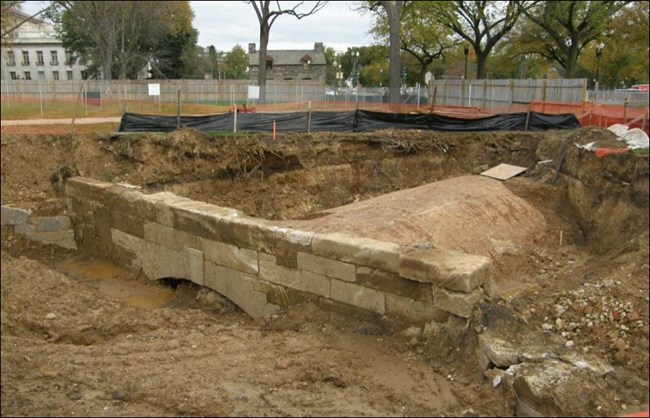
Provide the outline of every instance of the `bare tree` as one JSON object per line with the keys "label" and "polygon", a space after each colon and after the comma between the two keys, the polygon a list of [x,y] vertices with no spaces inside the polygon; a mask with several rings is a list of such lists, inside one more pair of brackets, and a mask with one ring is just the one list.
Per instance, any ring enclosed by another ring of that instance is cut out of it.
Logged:
{"label": "bare tree", "polygon": [[302,1],[291,7],[283,6],[281,1],[275,1],[275,9],[271,10],[271,1],[246,1],[244,2],[252,5],[257,15],[260,26],[260,44],[258,64],[258,84],[260,88],[260,92],[259,103],[265,103],[266,97],[266,61],[267,51],[271,27],[277,18],[282,15],[290,15],[300,20],[305,17],[312,15],[321,10],[328,2],[326,1],[318,1],[306,12],[298,12],[299,8],[305,3]]}
{"label": "bare tree", "polygon": [[49,5],[31,15],[28,15],[20,11],[20,6],[25,1],[1,1],[1,12],[2,20],[1,37],[4,43],[5,39],[12,33],[25,23],[34,19],[50,10],[52,8],[52,4]]}

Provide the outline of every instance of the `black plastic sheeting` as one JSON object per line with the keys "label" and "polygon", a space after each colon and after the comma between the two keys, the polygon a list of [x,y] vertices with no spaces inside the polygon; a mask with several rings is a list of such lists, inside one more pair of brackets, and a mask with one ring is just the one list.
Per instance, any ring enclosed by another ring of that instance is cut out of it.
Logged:
{"label": "black plastic sheeting", "polygon": [[[515,113],[490,116],[476,119],[464,119],[438,115],[422,114],[387,113],[358,110],[354,111],[322,111],[283,113],[237,113],[237,131],[252,132],[271,132],[275,121],[277,132],[307,132],[309,127],[309,132],[365,132],[386,129],[410,129],[444,131],[532,131],[574,129],[581,127],[574,113],[555,115],[532,112]],[[177,116],[160,116],[125,113],[122,117],[118,132],[170,132],[176,129]],[[193,128],[202,131],[234,131],[234,113],[203,116],[180,116],[180,127]]]}

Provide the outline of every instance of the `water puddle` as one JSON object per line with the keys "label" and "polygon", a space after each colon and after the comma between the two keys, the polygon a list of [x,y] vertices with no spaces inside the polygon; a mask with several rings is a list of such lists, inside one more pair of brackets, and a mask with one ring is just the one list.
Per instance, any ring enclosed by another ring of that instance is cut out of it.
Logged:
{"label": "water puddle", "polygon": [[68,259],[58,263],[58,268],[65,273],[79,280],[84,281],[94,286],[102,293],[108,296],[125,301],[129,305],[143,309],[152,310],[165,306],[175,295],[175,291],[153,282],[149,285],[124,278],[124,269],[105,260],[97,260],[83,261]]}

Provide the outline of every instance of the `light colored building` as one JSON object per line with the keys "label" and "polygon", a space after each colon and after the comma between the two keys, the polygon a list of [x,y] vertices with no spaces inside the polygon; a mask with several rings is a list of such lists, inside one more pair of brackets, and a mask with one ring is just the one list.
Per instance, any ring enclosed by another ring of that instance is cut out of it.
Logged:
{"label": "light colored building", "polygon": [[[58,39],[53,25],[42,20],[34,18],[20,26],[8,36],[7,45],[2,44],[1,53],[1,80],[17,79],[24,80],[57,81],[62,80],[83,80],[82,73],[87,66],[77,62],[71,62],[71,54],[64,49],[61,40]],[[11,12],[16,14],[18,19],[30,17],[19,11],[15,10]]]}
{"label": "light colored building", "polygon": [[[323,42],[316,42],[313,50],[268,50],[266,58],[266,79],[276,81],[297,81],[308,80],[321,81],[325,82],[326,72],[326,64],[323,45]],[[258,76],[259,58],[259,51],[256,51],[256,43],[250,43],[248,56],[249,60],[249,76],[252,81],[256,81]]]}

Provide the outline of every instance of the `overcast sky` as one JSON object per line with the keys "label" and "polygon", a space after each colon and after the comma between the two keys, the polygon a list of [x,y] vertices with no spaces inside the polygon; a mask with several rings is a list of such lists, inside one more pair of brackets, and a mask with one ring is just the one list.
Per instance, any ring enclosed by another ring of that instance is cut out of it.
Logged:
{"label": "overcast sky", "polygon": [[[288,15],[280,16],[272,26],[268,49],[312,49],[315,42],[323,42],[324,46],[343,52],[349,47],[371,45],[374,41],[368,33],[374,20],[370,15],[365,15],[350,9],[355,7],[353,1],[330,1],[322,10],[312,16],[306,17],[300,20]],[[198,45],[206,47],[212,44],[219,51],[230,51],[237,43],[247,51],[249,43],[255,43],[259,49],[259,24],[253,6],[242,1],[191,1],[190,4],[195,14],[193,25],[199,32]],[[23,10],[28,13],[37,10],[44,3],[40,1],[28,1],[23,4]],[[309,10],[310,1],[305,1],[299,10]],[[281,2],[292,5],[298,2]],[[276,2],[272,2],[273,8]]]}

